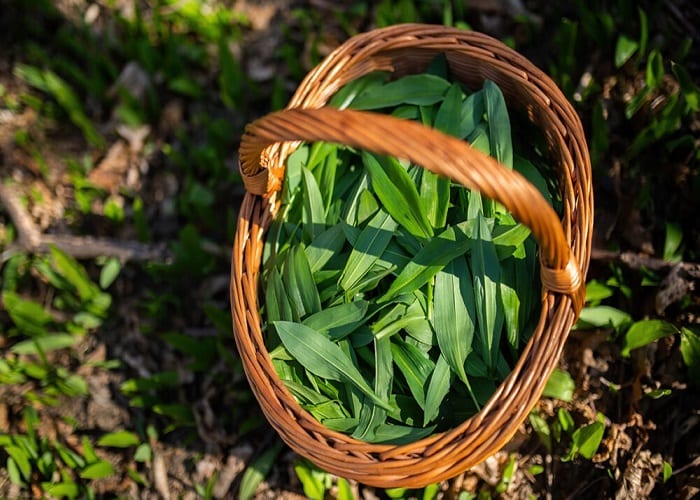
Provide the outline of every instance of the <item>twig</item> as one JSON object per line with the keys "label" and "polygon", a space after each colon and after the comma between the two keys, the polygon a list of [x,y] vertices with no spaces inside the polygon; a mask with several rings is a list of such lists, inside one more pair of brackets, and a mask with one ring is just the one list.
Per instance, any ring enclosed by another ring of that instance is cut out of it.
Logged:
{"label": "twig", "polygon": [[101,256],[116,257],[124,262],[131,260],[139,261],[150,260],[166,261],[170,260],[171,256],[165,245],[148,245],[133,241],[120,241],[112,239],[86,236],[59,235],[43,234],[33,222],[22,205],[16,193],[11,188],[0,183],[0,200],[16,229],[18,237],[17,243],[7,248],[0,256],[0,262],[4,262],[20,251],[24,251],[32,253],[48,253],[52,245],[74,257],[80,259],[87,259]]}
{"label": "twig", "polygon": [[639,269],[643,267],[652,270],[669,270],[675,268],[679,268],[685,271],[691,276],[700,278],[700,263],[686,262],[672,262],[642,254],[631,252],[618,252],[594,248],[591,255],[591,259],[606,262],[617,261],[622,263],[633,269]]}

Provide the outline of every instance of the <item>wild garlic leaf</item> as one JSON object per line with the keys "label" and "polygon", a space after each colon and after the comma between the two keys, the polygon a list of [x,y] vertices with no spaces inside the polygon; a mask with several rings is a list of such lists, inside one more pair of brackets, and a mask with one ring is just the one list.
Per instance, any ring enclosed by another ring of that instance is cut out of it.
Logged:
{"label": "wild garlic leaf", "polygon": [[339,283],[342,289],[347,292],[356,286],[360,281],[371,269],[373,265],[383,253],[390,241],[397,226],[396,222],[384,211],[380,210],[360,233],[341,276]]}
{"label": "wild garlic leaf", "polygon": [[433,236],[432,228],[427,218],[416,187],[406,171],[396,159],[362,152],[362,160],[369,173],[373,190],[387,212],[410,233],[419,238],[428,238]]}
{"label": "wild garlic leaf", "polygon": [[441,100],[451,85],[443,78],[427,74],[417,74],[409,75],[386,84],[380,90],[375,87],[366,90],[358,95],[351,103],[352,109],[367,110],[387,108],[403,104],[424,105],[431,105]]}
{"label": "wild garlic leaf", "polygon": [[343,228],[341,224],[336,224],[316,236],[304,250],[308,261],[310,265],[311,272],[315,274],[323,268],[333,256],[339,253],[342,248],[344,242],[343,237]]}
{"label": "wild garlic leaf", "polygon": [[352,302],[341,304],[326,308],[305,318],[303,324],[315,330],[320,333],[326,334],[332,340],[339,340],[350,334],[358,327],[364,323],[366,317],[368,306],[368,302],[363,300],[357,300]]}
{"label": "wild garlic leaf", "polygon": [[325,230],[325,211],[323,198],[316,180],[311,172],[306,168],[302,168],[302,174],[304,190],[304,201],[302,213],[302,219],[304,231],[308,236],[310,242],[317,236]]}
{"label": "wild garlic leaf", "polygon": [[377,300],[378,303],[384,303],[401,294],[410,293],[422,286],[440,271],[446,264],[459,255],[463,255],[471,248],[471,240],[458,228],[450,226],[434,238],[430,240],[402,270],[384,295]]}
{"label": "wild garlic leaf", "polygon": [[429,378],[435,367],[435,363],[416,347],[395,337],[391,341],[391,350],[394,361],[407,382],[410,392],[420,407],[425,409],[425,392],[427,388]]}
{"label": "wild garlic leaf", "polygon": [[[389,401],[393,384],[393,365],[391,353],[391,343],[389,338],[383,339],[375,339],[374,343],[375,363],[375,376],[374,389],[376,394],[384,400]],[[387,411],[368,401],[360,411],[358,426],[354,432],[353,437],[371,442],[374,440],[376,430],[380,425],[385,423],[387,416]]]}
{"label": "wild garlic leaf", "polygon": [[507,168],[513,169],[513,152],[510,121],[505,101],[502,93],[499,87],[491,80],[486,80],[483,87],[486,112],[486,117],[488,122],[490,149],[490,154],[500,163]]}
{"label": "wild garlic leaf", "polygon": [[381,425],[376,429],[374,443],[395,444],[397,445],[411,443],[431,435],[434,431],[436,427],[432,426],[423,428],[413,427],[387,423]]}
{"label": "wild garlic leaf", "polygon": [[443,228],[446,224],[448,211],[450,204],[450,191],[451,183],[450,179],[440,176],[427,170],[423,172],[420,185],[420,199],[423,204],[424,210],[431,225],[436,229]]}
{"label": "wild garlic leaf", "polygon": [[461,112],[457,137],[464,139],[472,135],[478,124],[482,122],[485,111],[483,90],[480,90],[469,95],[464,101],[460,108]]}
{"label": "wild garlic leaf", "polygon": [[[519,345],[519,330],[520,300],[516,280],[516,269],[518,262],[513,258],[509,258],[501,262],[501,279],[499,284],[501,301],[504,314],[504,322],[507,340],[513,354],[517,354]],[[532,290],[524,290],[520,293],[532,293]]]}
{"label": "wild garlic leaf", "polygon": [[387,400],[383,401],[371,388],[358,369],[338,345],[329,340],[323,335],[304,325],[292,322],[278,321],[273,324],[284,346],[308,371],[320,377],[350,383],[365,395],[374,403],[387,410],[392,410]]}
{"label": "wild garlic leaf", "polygon": [[433,319],[433,323],[438,344],[442,354],[452,370],[464,383],[468,385],[467,376],[464,366],[471,349],[475,326],[475,305],[474,292],[472,288],[472,277],[466,261],[462,256],[451,261],[435,278]]}
{"label": "wild garlic leaf", "polygon": [[302,247],[298,245],[289,250],[283,271],[283,279],[290,301],[295,320],[299,320],[309,314],[312,314],[321,310],[320,298],[313,277],[309,263]]}
{"label": "wild garlic leaf", "polygon": [[462,112],[462,104],[463,94],[461,86],[457,83],[453,83],[447,92],[444,99],[439,107],[433,123],[434,128],[449,135],[458,136],[459,132],[460,119]]}
{"label": "wild garlic leaf", "polygon": [[473,273],[474,292],[478,324],[478,338],[482,357],[489,368],[489,373],[494,373],[498,354],[501,330],[503,323],[503,311],[499,296],[500,266],[497,255],[486,220],[482,215],[478,215],[474,233],[474,239],[472,243],[471,266]]}
{"label": "wild garlic leaf", "polygon": [[362,77],[352,81],[345,85],[333,96],[329,102],[330,106],[335,107],[342,110],[352,106],[353,102],[357,96],[365,92],[369,94],[381,92],[381,88],[384,84],[389,76],[389,72],[376,71],[367,74]]}
{"label": "wild garlic leaf", "polygon": [[450,388],[451,370],[449,364],[445,358],[444,353],[439,356],[432,374],[431,375],[426,395],[423,425],[426,426],[438,417],[441,405]]}
{"label": "wild garlic leaf", "polygon": [[279,320],[292,321],[294,317],[290,303],[281,277],[277,268],[272,267],[267,274],[267,280],[265,294],[266,317],[268,322],[271,322]]}

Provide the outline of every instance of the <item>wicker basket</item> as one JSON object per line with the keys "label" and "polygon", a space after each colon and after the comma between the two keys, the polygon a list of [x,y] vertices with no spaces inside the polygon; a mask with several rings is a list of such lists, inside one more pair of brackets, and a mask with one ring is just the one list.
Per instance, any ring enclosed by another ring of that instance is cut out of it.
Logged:
{"label": "wicker basket", "polygon": [[[437,26],[412,24],[398,25],[355,36],[336,49],[304,79],[286,110],[271,114],[247,126],[240,148],[240,164],[247,191],[241,206],[233,250],[231,292],[235,338],[247,377],[267,419],[291,448],[331,473],[378,487],[419,487],[456,476],[496,452],[512,437],[540,396],[549,375],[558,362],[565,340],[582,307],[592,232],[593,207],[590,163],[582,125],[574,110],[550,78],[523,57],[496,40],[482,34]],[[285,159],[302,140],[335,142],[407,159],[501,202],[518,219],[530,227],[539,245],[542,285],[542,312],[536,329],[512,372],[477,414],[454,429],[405,445],[369,444],[326,428],[299,406],[277,375],[263,341],[259,308],[259,280],[264,234],[279,206],[278,192],[282,184]],[[331,96],[346,83],[373,70],[391,71],[398,76],[425,71],[432,58],[444,52],[452,75],[470,88],[479,89],[488,78],[500,85],[510,109],[520,110],[541,130],[549,146],[563,202],[563,216],[561,220],[533,186],[517,174],[459,140],[412,122],[374,113],[323,108]]]}

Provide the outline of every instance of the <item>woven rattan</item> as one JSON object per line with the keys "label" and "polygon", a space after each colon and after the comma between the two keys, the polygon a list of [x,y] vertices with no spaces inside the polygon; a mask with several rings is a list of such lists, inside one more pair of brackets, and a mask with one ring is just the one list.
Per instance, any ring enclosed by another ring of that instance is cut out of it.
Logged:
{"label": "woven rattan", "polygon": [[[590,162],[582,126],[574,110],[550,78],[523,57],[496,40],[482,34],[437,26],[410,24],[380,29],[353,37],[330,54],[303,81],[286,109],[258,120],[247,126],[240,148],[240,166],[247,190],[240,209],[232,260],[231,297],[235,338],[247,377],[267,419],[290,447],[329,472],[379,487],[419,487],[453,477],[492,455],[512,437],[540,396],[551,370],[556,366],[568,334],[582,306],[591,242],[593,211]],[[539,246],[543,290],[541,319],[515,367],[480,412],[454,429],[405,445],[369,444],[326,428],[298,405],[276,373],[264,344],[259,306],[259,276],[265,232],[277,211],[286,158],[301,141],[332,141],[410,160],[497,200],[531,228]],[[515,171],[508,170],[462,141],[412,122],[374,113],[324,108],[328,100],[342,85],[373,70],[386,70],[398,76],[423,72],[438,53],[445,53],[451,75],[470,88],[479,89],[488,78],[500,85],[510,109],[520,111],[543,133],[550,150],[550,157],[558,177],[564,215],[558,217],[534,187]]]}

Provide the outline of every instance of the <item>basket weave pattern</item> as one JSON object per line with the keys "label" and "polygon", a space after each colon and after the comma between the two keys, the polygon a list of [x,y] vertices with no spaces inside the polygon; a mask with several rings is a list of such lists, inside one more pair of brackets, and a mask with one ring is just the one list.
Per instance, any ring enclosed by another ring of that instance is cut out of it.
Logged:
{"label": "basket weave pattern", "polygon": [[[304,79],[286,110],[269,115],[247,126],[240,148],[240,166],[247,190],[239,214],[232,261],[231,296],[235,338],[247,377],[267,419],[286,443],[293,449],[329,472],[379,487],[420,487],[457,475],[493,454],[511,438],[540,396],[547,379],[557,363],[569,332],[583,304],[585,279],[590,253],[593,213],[590,163],[584,133],[578,116],[550,78],[523,57],[487,35],[437,26],[412,24],[393,26],[356,36],[337,48]],[[259,306],[259,275],[265,231],[277,212],[286,158],[302,140],[335,142],[407,159],[501,202],[516,218],[530,227],[539,245],[542,285],[542,311],[538,325],[515,367],[479,413],[452,430],[405,445],[369,444],[327,429],[297,404],[277,375],[264,344]],[[323,108],[332,95],[345,84],[369,72],[378,70],[389,71],[398,76],[423,72],[438,53],[445,53],[452,76],[470,88],[479,89],[488,78],[500,85],[509,109],[522,111],[545,137],[558,178],[564,213],[560,219],[534,187],[515,171],[508,170],[464,142],[410,121],[400,120],[382,114]]]}

